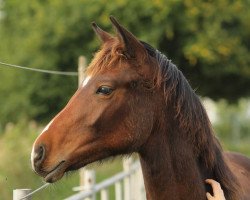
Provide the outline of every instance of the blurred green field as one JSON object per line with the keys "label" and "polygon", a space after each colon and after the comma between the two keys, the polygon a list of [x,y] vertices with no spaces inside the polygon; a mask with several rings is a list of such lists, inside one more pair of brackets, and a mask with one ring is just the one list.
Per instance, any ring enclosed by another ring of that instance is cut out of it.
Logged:
{"label": "blurred green field", "polygon": [[[30,164],[30,153],[32,144],[41,129],[34,123],[21,122],[16,126],[9,125],[4,132],[6,133],[0,133],[0,145],[1,149],[0,154],[0,199],[5,200],[12,199],[12,190],[18,188],[28,188],[35,189],[39,187],[43,184],[42,180],[32,172]],[[72,172],[56,184],[54,184],[34,195],[32,199],[36,200],[45,199],[52,199],[57,200],[65,198],[73,194],[72,187],[79,185],[79,177],[77,172]],[[108,161],[102,164],[93,164],[91,167],[95,168],[97,172],[96,178],[98,182],[116,173],[122,169],[121,159],[118,158],[113,161]],[[226,150],[238,151],[250,156],[250,138],[246,138],[237,142],[227,139],[223,140],[221,137],[222,145]]]}

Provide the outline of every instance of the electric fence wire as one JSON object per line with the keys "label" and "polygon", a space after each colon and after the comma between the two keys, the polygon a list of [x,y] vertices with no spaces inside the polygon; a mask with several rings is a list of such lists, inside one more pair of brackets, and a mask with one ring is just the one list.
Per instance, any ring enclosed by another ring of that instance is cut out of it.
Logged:
{"label": "electric fence wire", "polygon": [[78,74],[78,72],[66,72],[60,71],[46,70],[42,69],[34,68],[25,67],[17,65],[5,63],[4,62],[0,62],[0,65],[8,67],[16,68],[21,69],[33,71],[43,73],[54,74],[58,75],[71,76],[77,76]]}
{"label": "electric fence wire", "polygon": [[35,190],[31,192],[27,195],[21,198],[20,200],[26,199],[26,198],[31,196],[41,190],[48,186],[50,183],[45,183],[45,184]]}

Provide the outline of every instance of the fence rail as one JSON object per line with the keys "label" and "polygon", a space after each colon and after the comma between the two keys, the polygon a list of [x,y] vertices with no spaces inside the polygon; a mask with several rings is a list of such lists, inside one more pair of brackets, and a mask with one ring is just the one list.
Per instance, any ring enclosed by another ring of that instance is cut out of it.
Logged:
{"label": "fence rail", "polygon": [[100,193],[100,200],[109,200],[109,188],[114,185],[115,189],[115,200],[142,200],[146,199],[144,186],[140,163],[137,159],[134,163],[131,158],[123,161],[123,165],[124,171],[120,172],[109,178],[95,185],[95,176],[92,170],[85,170],[84,174],[85,184],[82,186],[74,187],[72,191],[79,191],[78,193],[67,198],[64,200],[95,200],[98,193]]}
{"label": "fence rail", "polygon": [[[75,194],[66,198],[65,200],[96,200],[96,196],[99,194],[101,200],[109,200],[110,198],[109,191],[110,187],[114,186],[115,190],[114,195],[116,200],[144,200],[146,199],[142,173],[141,168],[140,162],[137,160],[135,161],[131,158],[123,160],[123,171],[118,173],[99,183],[95,184],[95,174],[94,170],[87,169],[83,168],[80,173],[80,178],[84,180],[81,185],[73,188],[73,191],[79,192]],[[35,191],[31,192],[31,189],[17,189],[13,191],[13,200],[31,200],[31,196]],[[49,184],[45,184],[40,188],[45,188]]]}

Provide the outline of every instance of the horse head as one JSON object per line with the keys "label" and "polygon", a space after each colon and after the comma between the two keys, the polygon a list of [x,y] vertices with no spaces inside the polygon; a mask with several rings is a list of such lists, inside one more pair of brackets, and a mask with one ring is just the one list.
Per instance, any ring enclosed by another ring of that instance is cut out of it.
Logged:
{"label": "horse head", "polygon": [[157,87],[154,79],[157,73],[156,62],[147,52],[144,45],[133,35],[122,26],[112,17],[110,19],[117,32],[116,38],[99,28],[94,22],[92,25],[94,30],[100,39],[102,43],[100,50],[96,53],[86,72],[86,77],[82,84],[67,104],[50,122],[45,128],[33,144],[33,149],[31,155],[32,166],[35,172],[41,176],[48,182],[54,182],[58,180],[63,176],[65,172],[78,169],[90,163],[112,156],[131,153],[138,151],[148,138],[154,126],[156,115],[161,112],[155,102],[159,101],[156,91]]}

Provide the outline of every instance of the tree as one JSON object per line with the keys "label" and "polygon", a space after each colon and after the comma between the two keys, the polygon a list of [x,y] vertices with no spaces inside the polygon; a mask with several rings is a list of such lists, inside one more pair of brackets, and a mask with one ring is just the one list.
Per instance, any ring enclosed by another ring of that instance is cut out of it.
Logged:
{"label": "tree", "polygon": [[[95,20],[102,28],[108,31],[112,30],[108,15],[114,15],[119,21],[139,38],[149,43],[163,52],[179,66],[199,95],[206,96],[215,99],[225,98],[231,101],[250,95],[250,59],[249,55],[250,47],[250,29],[248,24],[250,20],[250,14],[248,10],[250,2],[242,0],[237,1],[223,0],[214,2],[206,1],[192,1],[188,0],[178,1],[174,0],[166,1],[162,0],[152,1],[139,0],[135,1],[123,0],[115,0],[111,2],[106,0],[96,0],[90,1],[84,0],[66,1],[54,0],[40,1],[16,0],[8,1],[4,0],[2,7],[2,18],[0,22],[0,36],[1,40],[0,51],[0,60],[25,66],[56,70],[75,71],[78,55],[86,55],[90,60],[94,51],[98,49],[99,44],[91,28],[90,23]],[[63,107],[77,86],[77,79],[58,76],[34,73],[0,68],[0,78],[1,82],[0,89],[1,98],[0,121],[4,123],[10,120],[17,120],[21,117],[34,118],[38,120],[50,118]]]}

